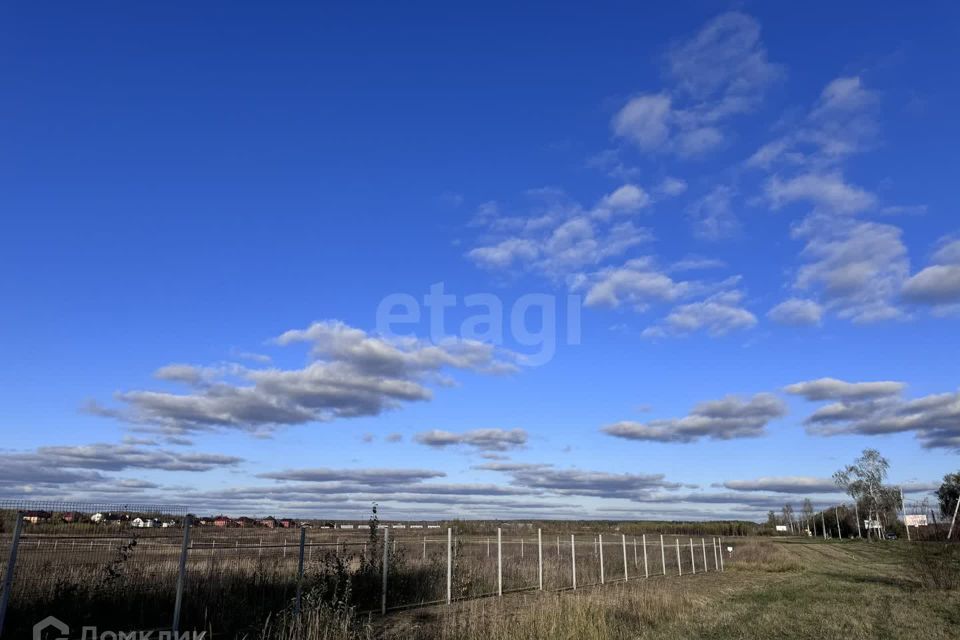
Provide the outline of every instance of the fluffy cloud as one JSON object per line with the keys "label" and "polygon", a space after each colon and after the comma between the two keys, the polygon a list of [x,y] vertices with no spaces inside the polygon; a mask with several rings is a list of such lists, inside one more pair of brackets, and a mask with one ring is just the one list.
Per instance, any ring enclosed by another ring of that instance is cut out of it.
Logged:
{"label": "fluffy cloud", "polygon": [[776,175],[770,178],[765,187],[765,194],[772,208],[777,209],[795,202],[811,202],[819,209],[827,211],[847,214],[858,213],[876,206],[876,199],[874,195],[862,189],[847,183],[839,172],[832,173],[806,173],[784,180]]}
{"label": "fluffy cloud", "polygon": [[828,436],[845,434],[874,435],[913,432],[924,448],[943,448],[960,452],[960,392],[936,394],[908,400],[901,395],[905,385],[896,382],[847,383],[829,378],[789,386],[785,390],[815,401],[837,400],[818,409],[805,420],[809,433]]}
{"label": "fluffy cloud", "polygon": [[615,134],[629,140],[642,150],[656,150],[666,143],[670,135],[671,119],[671,99],[668,95],[662,94],[642,95],[630,99],[613,118],[612,127]]}
{"label": "fluffy cloud", "polygon": [[593,268],[625,253],[628,249],[649,241],[651,236],[648,230],[623,219],[624,214],[630,214],[649,205],[649,194],[636,185],[626,184],[601,198],[595,207],[589,208],[571,200],[563,193],[553,189],[539,190],[528,194],[533,203],[525,216],[504,216],[498,212],[486,214],[476,223],[487,229],[487,236],[481,244],[467,252],[467,257],[480,267],[495,270],[515,270],[531,272],[562,281],[583,269]]}
{"label": "fluffy cloud", "polygon": [[672,88],[658,93],[646,93],[631,98],[612,119],[611,126],[614,134],[630,142],[643,151],[667,151],[683,156],[701,155],[723,144],[726,138],[720,124],[732,116],[752,111],[762,99],[765,89],[782,75],[781,67],[768,62],[766,51],[761,41],[759,24],[750,16],[737,12],[729,12],[712,19],[694,36],[677,44],[667,52],[668,76]]}
{"label": "fluffy cloud", "polygon": [[769,169],[776,165],[795,168],[801,167],[818,172],[829,172],[840,162],[852,154],[860,152],[868,148],[876,136],[876,127],[870,107],[877,102],[876,96],[864,87],[860,76],[834,78],[823,90],[819,99],[790,133],[763,145],[746,162],[748,167]]}
{"label": "fluffy cloud", "polygon": [[477,429],[460,433],[438,430],[433,430],[420,433],[415,436],[415,442],[436,448],[441,448],[459,445],[466,445],[484,451],[504,451],[524,446],[528,439],[527,433],[522,429],[505,430],[501,429]]}
{"label": "fluffy cloud", "polygon": [[[410,338],[387,340],[335,321],[316,322],[306,329],[287,331],[276,339],[277,344],[310,343],[314,361],[303,368],[288,370],[273,368],[254,369],[236,368],[228,373],[239,381],[225,376],[216,378],[203,377],[204,384],[195,384],[185,393],[137,390],[118,393],[117,398],[125,407],[113,410],[92,404],[91,411],[173,434],[219,428],[235,428],[261,432],[281,426],[327,421],[339,418],[376,415],[405,403],[429,400],[433,392],[425,385],[449,369],[495,374],[515,371],[510,354],[496,351],[492,345],[470,340],[449,339],[437,345]],[[197,376],[190,376],[183,365],[178,365],[175,379],[196,383]]]}
{"label": "fluffy cloud", "polygon": [[802,253],[805,263],[800,267],[793,285],[799,291],[819,293],[821,305],[843,318],[858,323],[867,323],[904,317],[897,303],[900,289],[909,272],[909,261],[899,228],[892,225],[812,215],[794,229],[794,236],[807,241]]}
{"label": "fluffy cloud", "polygon": [[818,379],[791,384],[783,389],[787,393],[801,396],[810,401],[840,400],[847,401],[856,401],[889,397],[899,395],[905,387],[904,383],[892,381],[860,382],[851,383],[833,378],[826,377]]}
{"label": "fluffy cloud", "polygon": [[813,300],[790,298],[772,308],[767,314],[770,319],[778,323],[786,325],[803,326],[820,325],[823,313],[823,307]]}
{"label": "fluffy cloud", "polygon": [[761,393],[747,399],[729,395],[721,400],[704,402],[696,405],[689,415],[678,419],[654,420],[644,423],[626,421],[613,424],[601,429],[606,434],[625,439],[664,442],[691,443],[706,438],[721,440],[761,436],[765,434],[766,425],[773,420],[786,415],[786,406],[781,400],[771,394]]}
{"label": "fluffy cloud", "polygon": [[685,335],[699,331],[705,331],[712,336],[721,336],[733,331],[751,328],[758,323],[755,315],[741,306],[743,295],[740,291],[726,291],[710,296],[702,301],[676,306],[660,324],[647,328],[643,333],[644,337],[653,338]]}
{"label": "fluffy cloud", "polygon": [[948,238],[941,241],[941,246],[934,254],[930,265],[908,279],[904,285],[902,293],[905,298],[914,303],[938,306],[956,303],[960,303],[960,240]]}
{"label": "fluffy cloud", "polygon": [[647,257],[629,260],[621,266],[610,267],[586,277],[579,285],[587,290],[584,302],[588,306],[618,307],[622,304],[627,304],[641,311],[651,302],[668,302],[673,301],[687,294],[694,287],[689,283],[675,281],[657,268],[652,258]]}

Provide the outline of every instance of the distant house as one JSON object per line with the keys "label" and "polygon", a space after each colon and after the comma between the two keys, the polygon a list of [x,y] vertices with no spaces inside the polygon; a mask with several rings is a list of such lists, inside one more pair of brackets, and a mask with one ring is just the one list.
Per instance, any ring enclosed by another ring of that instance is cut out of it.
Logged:
{"label": "distant house", "polygon": [[37,524],[48,521],[52,518],[52,514],[50,512],[37,510],[39,511],[28,511],[24,513],[23,520],[32,524]]}
{"label": "distant house", "polygon": [[277,528],[278,524],[277,520],[272,516],[267,517],[260,520],[260,525],[267,528],[272,529]]}
{"label": "distant house", "polygon": [[233,526],[233,520],[225,515],[217,515],[213,520],[213,525],[219,527],[228,527]]}
{"label": "distant house", "polygon": [[243,527],[250,527],[255,525],[256,521],[249,517],[241,516],[234,521],[236,526]]}
{"label": "distant house", "polygon": [[286,528],[290,528],[294,526],[295,526],[295,522],[291,519],[284,518],[284,519],[279,520],[279,523],[281,527]]}
{"label": "distant house", "polygon": [[159,527],[163,525],[158,519],[152,518],[147,518],[137,517],[131,521],[131,526],[137,528],[150,528]]}
{"label": "distant house", "polygon": [[61,520],[66,523],[72,523],[81,522],[83,519],[83,514],[76,512],[67,512],[62,514],[61,515]]}
{"label": "distant house", "polygon": [[341,524],[339,525],[338,525],[340,529],[353,529],[355,525],[351,524]]}

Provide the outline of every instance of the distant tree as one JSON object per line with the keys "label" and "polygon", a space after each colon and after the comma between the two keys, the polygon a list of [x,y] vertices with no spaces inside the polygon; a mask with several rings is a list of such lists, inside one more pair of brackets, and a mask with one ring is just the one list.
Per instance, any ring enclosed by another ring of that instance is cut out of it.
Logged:
{"label": "distant tree", "polygon": [[943,482],[937,491],[937,497],[939,502],[941,514],[945,517],[952,517],[958,498],[960,498],[960,472],[947,474],[943,478]]}
{"label": "distant tree", "polygon": [[767,517],[767,525],[772,529],[770,530],[776,531],[777,519],[776,513],[772,510],[769,510]]}
{"label": "distant tree", "polygon": [[805,498],[803,502],[802,510],[805,522],[807,529],[810,529],[810,522],[813,516],[814,510],[811,500],[809,498]]}
{"label": "distant tree", "polygon": [[794,531],[794,509],[790,503],[786,503],[782,509],[784,519],[784,523],[787,524],[792,534]]}
{"label": "distant tree", "polygon": [[894,495],[896,490],[884,486],[890,464],[876,449],[865,449],[859,457],[851,464],[837,471],[833,476],[835,483],[844,490],[860,504],[864,506],[869,520],[880,520],[880,514],[889,509],[891,504],[896,504]]}

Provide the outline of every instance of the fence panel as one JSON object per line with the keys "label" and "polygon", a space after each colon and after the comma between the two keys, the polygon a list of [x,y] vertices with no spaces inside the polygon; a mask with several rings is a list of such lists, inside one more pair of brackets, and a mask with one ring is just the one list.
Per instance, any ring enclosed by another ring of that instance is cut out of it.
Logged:
{"label": "fence panel", "polygon": [[[448,542],[446,527],[391,528],[384,546],[385,527],[332,528],[303,526],[303,580],[299,580],[301,524],[290,521],[203,518],[191,525],[178,630],[210,631],[212,636],[230,637],[256,634],[265,613],[295,616],[299,584],[303,609],[320,600],[347,602],[360,612],[381,610],[384,552],[388,554],[386,609],[392,610],[447,602]],[[98,505],[67,503],[1,502],[0,563],[7,562],[17,512],[24,518],[4,637],[28,637],[32,624],[52,614],[77,629],[87,625],[114,632],[171,629],[187,511],[184,507],[145,505]],[[713,542],[678,534],[635,536],[611,529],[574,532],[577,589],[624,581],[625,568],[630,580],[686,575],[717,569]],[[537,529],[526,525],[502,527],[498,550],[498,529],[452,532],[450,551],[450,597],[455,601],[498,594],[498,558],[502,558],[502,593],[539,589],[540,555]],[[571,589],[574,584],[570,530],[542,532],[543,589]]]}
{"label": "fence panel", "polygon": [[51,615],[78,629],[85,625],[100,625],[101,629],[124,631],[135,629],[169,629],[171,624],[178,564],[186,510],[180,506],[92,504],[63,502],[0,501],[3,527],[1,548],[4,576],[17,514],[24,519],[4,624],[4,637],[29,637],[33,624]]}

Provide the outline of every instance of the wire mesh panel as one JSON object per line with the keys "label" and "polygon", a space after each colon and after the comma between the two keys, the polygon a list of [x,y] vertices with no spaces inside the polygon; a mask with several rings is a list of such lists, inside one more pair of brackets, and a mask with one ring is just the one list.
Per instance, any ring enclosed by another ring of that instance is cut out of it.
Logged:
{"label": "wire mesh panel", "polygon": [[549,590],[579,588],[658,576],[677,577],[716,571],[720,550],[714,553],[713,541],[679,534],[634,536],[609,528],[575,532],[540,530],[528,524],[465,534],[439,526],[369,525],[312,526],[290,520],[214,517],[193,519],[188,532],[185,528],[186,509],[177,506],[80,504],[60,502],[7,502],[0,502],[0,564],[8,559],[14,527],[20,517],[19,557],[13,574],[5,637],[25,637],[34,623],[52,614],[75,628],[90,626],[117,631],[171,629],[181,557],[185,563],[179,630],[205,630],[217,637],[255,637],[266,615],[292,613],[297,603],[335,602],[363,611],[393,610],[493,595],[541,588]]}
{"label": "wire mesh panel", "polygon": [[64,502],[0,501],[3,527],[0,547],[4,576],[13,538],[12,534],[18,517],[22,519],[21,532],[4,628],[5,637],[28,637],[33,624],[51,615],[78,629],[85,625],[114,630],[169,628],[172,616],[178,565],[186,509],[177,506],[123,504],[95,504]]}

